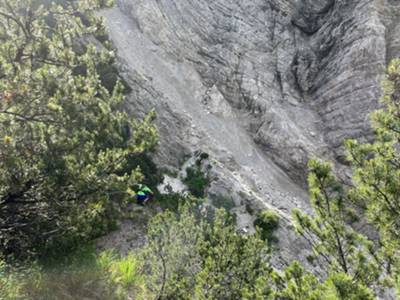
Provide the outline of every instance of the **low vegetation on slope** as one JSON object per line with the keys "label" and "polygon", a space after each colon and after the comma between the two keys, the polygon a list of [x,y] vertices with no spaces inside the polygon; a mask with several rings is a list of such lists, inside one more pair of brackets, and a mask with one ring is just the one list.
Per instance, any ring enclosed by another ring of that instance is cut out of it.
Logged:
{"label": "low vegetation on slope", "polygon": [[[94,35],[105,35],[100,21],[92,15],[98,1],[62,1],[63,5],[38,6],[38,1],[7,0],[0,2],[0,219],[0,299],[277,299],[294,300],[343,299],[362,300],[375,299],[383,292],[400,285],[400,151],[400,60],[391,62],[384,85],[383,108],[373,114],[373,124],[376,134],[375,142],[363,144],[353,141],[346,142],[349,162],[353,169],[352,185],[345,185],[334,176],[329,164],[311,159],[309,182],[311,203],[315,212],[311,217],[299,211],[293,211],[295,228],[310,244],[314,252],[307,260],[316,267],[308,271],[298,262],[292,262],[282,270],[275,270],[269,261],[273,251],[274,231],[279,225],[278,217],[270,212],[260,212],[256,221],[257,234],[243,235],[237,232],[233,218],[223,209],[217,210],[208,208],[195,198],[185,198],[176,194],[164,197],[175,203],[149,221],[146,245],[125,256],[120,256],[109,251],[98,253],[86,245],[115,226],[119,209],[132,194],[132,186],[143,179],[140,169],[152,168],[147,155],[156,145],[156,131],[151,122],[152,115],[140,122],[129,118],[121,110],[124,87],[118,80],[109,85],[102,81],[99,67],[114,64],[114,55],[110,49],[92,40]],[[196,196],[203,197],[208,179],[195,170],[188,173],[187,182]],[[380,234],[373,242],[351,226],[360,214]],[[154,175],[146,177],[148,182],[155,183],[158,179]]]}

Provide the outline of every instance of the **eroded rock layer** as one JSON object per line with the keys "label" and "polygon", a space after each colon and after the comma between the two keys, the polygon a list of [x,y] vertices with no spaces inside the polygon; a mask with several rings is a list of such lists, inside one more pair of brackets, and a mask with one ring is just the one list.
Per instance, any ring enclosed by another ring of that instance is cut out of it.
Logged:
{"label": "eroded rock layer", "polygon": [[[134,113],[145,112],[152,108],[157,109],[161,141],[158,161],[167,166],[179,166],[187,155],[196,151],[210,153],[213,179],[210,195],[227,194],[236,202],[240,222],[244,226],[252,220],[244,217],[246,204],[255,207],[268,206],[278,211],[284,219],[288,219],[292,208],[308,209],[305,182],[307,159],[314,155],[343,163],[343,140],[347,138],[367,139],[370,135],[368,114],[378,106],[379,86],[387,61],[400,54],[400,2],[391,0],[154,0],[118,0],[118,7],[103,12],[112,39],[116,46],[124,74],[134,90],[129,99],[129,109]],[[294,237],[287,228],[282,228],[287,239],[281,239],[281,249],[292,249]]]}

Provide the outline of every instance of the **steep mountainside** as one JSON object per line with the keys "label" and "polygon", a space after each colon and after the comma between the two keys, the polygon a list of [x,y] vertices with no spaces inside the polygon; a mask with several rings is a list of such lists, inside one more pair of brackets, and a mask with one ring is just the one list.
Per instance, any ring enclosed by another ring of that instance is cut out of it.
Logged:
{"label": "steep mountainside", "polygon": [[[367,139],[370,135],[369,130],[368,113],[378,106],[379,86],[387,61],[400,54],[400,2],[395,0],[119,0],[117,7],[103,12],[111,38],[116,45],[122,71],[134,90],[129,98],[128,109],[134,114],[143,113],[154,107],[157,111],[161,142],[158,160],[161,165],[179,168],[191,154],[200,151],[210,154],[212,185],[209,191],[210,197],[221,194],[228,195],[236,202],[240,226],[245,226],[252,220],[246,216],[246,204],[256,208],[266,206],[277,210],[284,219],[288,219],[292,208],[308,209],[305,187],[305,171],[308,158],[313,155],[337,161],[339,170],[345,171],[342,145],[345,138]],[[300,243],[288,229],[281,228],[281,242],[282,256],[296,248],[293,243]]]}

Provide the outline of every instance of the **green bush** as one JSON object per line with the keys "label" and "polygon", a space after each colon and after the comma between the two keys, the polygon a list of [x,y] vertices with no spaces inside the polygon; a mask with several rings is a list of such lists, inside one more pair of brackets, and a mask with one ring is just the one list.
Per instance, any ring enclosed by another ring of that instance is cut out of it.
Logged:
{"label": "green bush", "polygon": [[126,166],[121,172],[122,174],[138,167],[140,168],[140,171],[143,175],[144,179],[142,183],[148,186],[155,192],[155,188],[162,182],[163,178],[161,171],[159,170],[157,166],[153,161],[150,155],[145,153],[139,154],[133,154],[129,156],[127,161]]}
{"label": "green bush", "polygon": [[[15,0],[5,3],[0,1],[0,10],[4,13],[0,16],[1,32],[10,32],[6,41],[0,44],[1,70],[0,91],[7,104],[0,116],[0,221],[0,251],[5,257],[27,259],[33,257],[46,257],[53,248],[67,253],[83,242],[87,242],[108,231],[117,215],[115,211],[117,200],[127,200],[129,188],[143,179],[135,164],[130,168],[128,164],[129,156],[153,150],[157,143],[156,129],[152,121],[155,115],[151,113],[143,120],[138,121],[121,111],[124,99],[122,93],[124,89],[121,83],[115,85],[115,58],[112,51],[99,47],[97,43],[91,43],[85,37],[92,35],[99,19],[95,16],[93,2],[88,0],[68,1],[69,5],[63,8],[55,6],[39,7],[30,1]],[[49,16],[54,16],[52,29],[48,26]],[[82,26],[83,19],[98,21]],[[99,81],[104,75],[109,76],[110,82]],[[78,41],[85,42],[85,47],[77,47]]]}
{"label": "green bush", "polygon": [[153,296],[147,299],[269,299],[269,279],[272,272],[269,265],[268,246],[256,235],[245,236],[238,234],[231,217],[223,209],[215,211],[215,217],[211,223],[206,219],[204,207],[184,205],[180,207],[178,213],[165,212],[156,216],[150,223],[148,227],[148,242],[142,254],[146,272],[146,287]]}
{"label": "green bush", "polygon": [[254,226],[260,230],[261,238],[269,243],[275,242],[278,240],[277,239],[274,235],[274,231],[278,228],[279,224],[279,217],[274,211],[270,210],[263,210],[258,213],[255,221],[254,222]]}
{"label": "green bush", "polygon": [[200,169],[201,168],[188,167],[186,170],[186,176],[183,181],[186,185],[191,194],[196,197],[204,197],[205,195],[205,190],[208,185],[209,185],[210,181],[207,175],[204,174]]}
{"label": "green bush", "polygon": [[129,294],[135,295],[140,293],[140,291],[144,289],[144,280],[142,266],[142,262],[133,253],[129,253],[127,256],[119,257],[110,251],[105,251],[99,255],[97,261],[101,271],[106,274],[108,284],[114,289],[116,296],[121,299],[127,299]]}
{"label": "green bush", "polygon": [[185,202],[186,199],[182,194],[178,193],[171,193],[167,194],[160,194],[160,195],[156,197],[156,202],[160,205],[163,210],[166,210],[177,211],[180,205]]}

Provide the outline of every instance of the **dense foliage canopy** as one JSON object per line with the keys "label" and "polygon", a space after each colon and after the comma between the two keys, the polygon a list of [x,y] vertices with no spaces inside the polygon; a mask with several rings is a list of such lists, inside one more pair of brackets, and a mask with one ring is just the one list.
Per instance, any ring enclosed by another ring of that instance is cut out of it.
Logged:
{"label": "dense foliage canopy", "polygon": [[114,221],[111,202],[116,199],[122,199],[130,186],[140,179],[140,172],[131,168],[126,172],[127,157],[152,149],[156,143],[156,130],[150,123],[150,116],[142,122],[131,119],[120,109],[123,98],[123,85],[117,82],[109,92],[103,85],[97,68],[102,65],[114,65],[114,52],[93,38],[104,30],[100,19],[93,16],[93,9],[97,7],[96,1],[70,1],[62,4],[39,5],[36,1],[15,0],[11,1],[0,1],[0,183],[0,248],[3,255],[13,254],[19,257],[42,252],[46,249],[89,239],[108,230]]}

